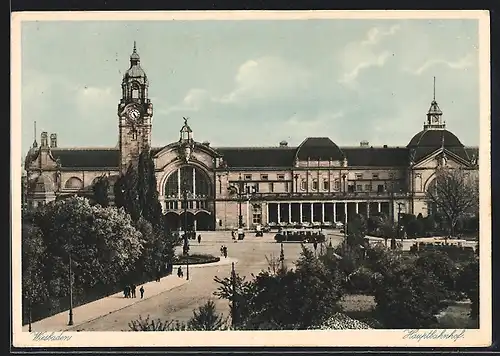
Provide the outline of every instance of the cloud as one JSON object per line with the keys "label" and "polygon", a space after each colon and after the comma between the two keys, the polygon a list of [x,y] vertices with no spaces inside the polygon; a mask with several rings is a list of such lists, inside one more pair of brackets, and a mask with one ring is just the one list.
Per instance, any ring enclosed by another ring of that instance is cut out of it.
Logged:
{"label": "cloud", "polygon": [[85,117],[98,109],[109,108],[111,103],[116,99],[114,93],[113,89],[110,87],[102,87],[84,86],[76,90],[76,102],[78,111],[81,115]]}
{"label": "cloud", "polygon": [[223,103],[241,103],[250,100],[268,99],[272,98],[288,96],[299,91],[305,90],[308,86],[310,73],[305,69],[293,63],[284,60],[278,57],[267,56],[256,59],[247,60],[239,67],[235,79],[235,88],[230,92],[214,100]]}
{"label": "cloud", "polygon": [[444,65],[452,69],[465,69],[474,66],[474,56],[471,52],[463,57],[455,61],[449,61],[442,59],[432,59],[428,60],[421,65],[417,68],[413,70],[407,70],[416,75],[420,75],[432,67],[438,65]]}
{"label": "cloud", "polygon": [[362,71],[372,67],[380,67],[384,66],[390,56],[390,51],[377,49],[377,45],[381,43],[384,38],[394,35],[399,30],[400,26],[399,25],[395,25],[385,30],[378,27],[374,27],[369,30],[363,40],[359,42],[352,42],[347,45],[341,55],[341,65],[344,70],[339,80],[339,83],[352,86]]}
{"label": "cloud", "polygon": [[168,115],[174,112],[193,112],[201,110],[205,105],[206,103],[210,101],[208,90],[196,88],[191,88],[186,94],[180,103],[177,104],[164,109],[157,109],[156,112],[163,115]]}
{"label": "cloud", "polygon": [[302,114],[295,114],[293,115],[285,121],[285,125],[280,128],[282,132],[291,136],[298,135],[303,136],[305,131],[309,133],[314,132],[317,135],[322,135],[324,130],[334,125],[336,120],[344,117],[344,111],[338,111],[336,112],[323,112],[311,118],[306,116]]}

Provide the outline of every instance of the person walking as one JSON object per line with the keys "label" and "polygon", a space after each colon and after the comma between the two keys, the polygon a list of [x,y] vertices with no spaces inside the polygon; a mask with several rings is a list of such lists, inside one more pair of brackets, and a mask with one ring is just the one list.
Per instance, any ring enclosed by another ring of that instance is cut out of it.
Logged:
{"label": "person walking", "polygon": [[227,257],[227,248],[225,245],[223,248],[223,254],[226,259]]}
{"label": "person walking", "polygon": [[136,286],[137,285],[133,284],[131,290],[132,298],[136,298]]}
{"label": "person walking", "polygon": [[179,265],[177,272],[177,274],[179,278],[183,277],[183,274],[182,269]]}
{"label": "person walking", "polygon": [[144,294],[144,290],[143,286],[141,286],[140,291],[141,299],[143,299]]}
{"label": "person walking", "polygon": [[130,298],[130,286],[127,285],[125,288],[125,298]]}
{"label": "person walking", "polygon": [[199,234],[198,237],[198,242],[200,245],[201,241],[201,234]]}
{"label": "person walking", "polygon": [[220,252],[221,256],[223,256],[224,252],[224,247],[225,246],[221,245]]}

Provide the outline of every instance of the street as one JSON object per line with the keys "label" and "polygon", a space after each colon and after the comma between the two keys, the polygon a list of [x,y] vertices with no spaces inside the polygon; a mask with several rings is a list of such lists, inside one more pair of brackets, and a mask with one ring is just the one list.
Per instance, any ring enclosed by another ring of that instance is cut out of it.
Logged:
{"label": "street", "polygon": [[[71,330],[88,331],[129,331],[128,323],[140,316],[144,319],[149,315],[152,319],[188,321],[193,314],[193,310],[205,303],[210,297],[215,301],[218,311],[229,317],[229,302],[225,300],[220,300],[212,294],[217,288],[217,284],[214,280],[215,275],[221,278],[230,276],[231,264],[219,265],[221,266],[191,267],[189,272],[190,278],[189,282],[180,286],[139,302],[86,323],[74,326]],[[208,253],[216,256],[220,255],[220,247],[225,244],[228,248],[228,257],[236,259],[235,268],[237,273],[248,278],[262,270],[268,268],[266,257],[270,258],[273,254],[277,259],[280,254],[280,245],[274,241],[274,232],[265,234],[261,237],[257,237],[252,233],[247,233],[243,241],[233,242],[230,232],[201,232],[202,236],[201,244],[194,240],[190,240],[190,253]],[[284,243],[285,264],[289,267],[293,265],[300,253],[301,248],[299,243]],[[331,240],[334,246],[340,242],[343,236],[336,231],[327,233],[327,244]],[[186,278],[186,269],[183,265],[184,278]],[[307,246],[312,249],[312,243]]]}

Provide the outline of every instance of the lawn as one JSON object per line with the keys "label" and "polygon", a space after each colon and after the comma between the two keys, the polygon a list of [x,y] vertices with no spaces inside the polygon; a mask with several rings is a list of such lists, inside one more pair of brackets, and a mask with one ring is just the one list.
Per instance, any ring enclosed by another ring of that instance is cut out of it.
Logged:
{"label": "lawn", "polygon": [[[369,325],[373,328],[384,328],[376,319],[374,314],[375,302],[374,297],[370,295],[353,294],[349,294],[344,296],[341,302],[343,313],[352,318],[356,319]],[[456,302],[449,306],[438,315],[438,328],[449,329],[478,328],[477,321],[474,321],[469,318],[470,304],[469,302]]]}

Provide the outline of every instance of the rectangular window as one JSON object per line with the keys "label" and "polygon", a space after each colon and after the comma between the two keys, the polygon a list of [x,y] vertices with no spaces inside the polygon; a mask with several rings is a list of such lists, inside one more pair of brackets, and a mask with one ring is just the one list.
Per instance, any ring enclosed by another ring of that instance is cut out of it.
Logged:
{"label": "rectangular window", "polygon": [[261,180],[268,180],[268,174],[262,174],[261,176]]}
{"label": "rectangular window", "polygon": [[340,190],[340,179],[335,179],[334,184],[334,188],[336,191]]}
{"label": "rectangular window", "polygon": [[285,175],[283,174],[279,174],[277,176],[279,181],[280,180],[284,180],[285,179]]}
{"label": "rectangular window", "polygon": [[372,175],[372,179],[377,180],[379,179],[379,174],[377,173],[373,173]]}
{"label": "rectangular window", "polygon": [[362,185],[356,185],[356,191],[357,191],[361,192],[362,190]]}
{"label": "rectangular window", "polygon": [[389,179],[394,179],[395,177],[395,173],[394,172],[390,172],[389,175]]}
{"label": "rectangular window", "polygon": [[[259,185],[257,182],[253,187],[253,193],[258,193],[259,191]],[[252,194],[252,191],[251,192]]]}
{"label": "rectangular window", "polygon": [[355,190],[355,186],[353,185],[348,185],[348,192],[354,192]]}
{"label": "rectangular window", "polygon": [[271,182],[269,184],[269,192],[274,192],[274,184],[275,183]]}
{"label": "rectangular window", "polygon": [[250,174],[245,174],[244,176],[244,180],[252,180],[252,175]]}
{"label": "rectangular window", "polygon": [[262,219],[261,218],[261,214],[253,214],[253,224],[261,224]]}
{"label": "rectangular window", "polygon": [[314,190],[318,190],[318,182],[315,178],[312,183],[312,189]]}
{"label": "rectangular window", "polygon": [[307,189],[307,183],[306,179],[302,179],[301,182],[301,190],[305,190],[304,191]]}
{"label": "rectangular window", "polygon": [[371,191],[371,185],[369,184],[365,184],[365,191]]}
{"label": "rectangular window", "polygon": [[363,179],[363,174],[361,173],[356,173],[355,175],[356,179],[359,179],[357,180],[362,179]]}
{"label": "rectangular window", "polygon": [[323,190],[325,190],[325,191],[329,189],[329,184],[328,180],[325,179],[323,182]]}
{"label": "rectangular window", "polygon": [[384,185],[380,184],[377,186],[377,192],[380,193],[384,192]]}

